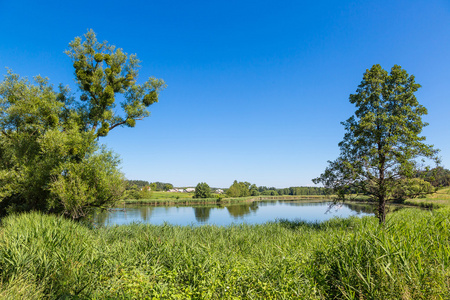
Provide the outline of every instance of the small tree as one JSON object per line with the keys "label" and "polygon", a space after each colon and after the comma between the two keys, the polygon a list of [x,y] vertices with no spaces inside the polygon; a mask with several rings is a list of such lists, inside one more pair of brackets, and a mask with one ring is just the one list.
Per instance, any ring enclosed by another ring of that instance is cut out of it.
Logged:
{"label": "small tree", "polygon": [[208,184],[203,182],[199,183],[198,183],[195,189],[195,190],[193,198],[211,198],[211,190]]}
{"label": "small tree", "polygon": [[420,136],[423,127],[428,125],[422,121],[421,116],[427,114],[426,108],[419,104],[414,94],[421,86],[415,82],[414,76],[410,76],[399,66],[395,65],[389,74],[378,65],[374,65],[371,69],[366,71],[356,93],[350,95],[350,102],[356,106],[356,114],[341,124],[345,126],[346,131],[343,141],[339,143],[341,154],[335,161],[331,161],[323,174],[312,180],[316,183],[321,183],[337,195],[339,200],[343,200],[351,194],[363,194],[376,201],[378,205],[377,214],[380,223],[384,223],[386,212],[385,206],[388,201],[396,200],[400,197],[408,197],[408,190],[415,192],[419,189],[424,193],[432,192],[420,182],[420,188],[410,188],[418,183],[407,180],[417,174],[419,156],[437,161],[437,151],[430,145],[424,143],[425,137]]}

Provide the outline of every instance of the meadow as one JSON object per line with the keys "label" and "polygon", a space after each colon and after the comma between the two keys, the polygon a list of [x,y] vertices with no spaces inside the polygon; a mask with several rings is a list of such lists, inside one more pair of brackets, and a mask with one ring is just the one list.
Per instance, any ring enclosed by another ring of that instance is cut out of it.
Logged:
{"label": "meadow", "polygon": [[60,217],[31,213],[10,216],[2,220],[0,231],[0,299],[54,299],[67,298],[90,299],[345,299],[450,299],[450,207],[431,211],[415,209],[406,209],[390,214],[385,225],[380,225],[375,217],[336,219],[321,223],[306,223],[299,221],[281,221],[259,225],[212,226],[186,227],[168,225],[158,226],[135,224],[123,226],[95,228],[91,225],[78,223]]}

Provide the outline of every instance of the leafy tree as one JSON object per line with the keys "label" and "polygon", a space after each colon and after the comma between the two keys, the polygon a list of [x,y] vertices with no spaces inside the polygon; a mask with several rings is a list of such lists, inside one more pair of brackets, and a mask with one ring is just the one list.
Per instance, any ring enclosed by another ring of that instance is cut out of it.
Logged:
{"label": "leafy tree", "polygon": [[167,190],[173,189],[173,185],[169,183],[165,184],[164,183],[163,190],[165,191],[169,191]]}
{"label": "leafy tree", "polygon": [[193,198],[211,198],[211,190],[208,184],[203,182],[199,183],[198,183],[195,189],[195,190]]}
{"label": "leafy tree", "polygon": [[[110,45],[105,41],[101,43],[97,41],[96,34],[92,30],[85,34],[85,40],[79,37],[70,43],[70,49],[65,52],[72,59],[78,86],[82,94],[80,95],[81,105],[78,111],[83,122],[81,122],[84,130],[94,132],[96,136],[106,136],[108,132],[118,126],[134,127],[137,120],[141,120],[149,115],[147,107],[158,101],[158,92],[166,86],[162,79],[149,78],[144,84],[135,84],[138,76],[139,61],[134,54],[129,55],[119,48]],[[119,95],[123,96],[123,101],[119,104],[124,112],[123,116],[117,113],[116,99]]]}
{"label": "leafy tree", "polygon": [[414,176],[418,167],[418,158],[422,157],[437,160],[437,151],[430,145],[424,143],[425,137],[420,136],[423,127],[428,125],[422,121],[421,116],[427,113],[426,108],[419,104],[414,94],[420,87],[413,75],[409,76],[400,66],[396,65],[391,69],[390,73],[382,69],[380,65],[374,65],[371,69],[366,71],[356,93],[350,95],[350,102],[356,106],[355,116],[350,117],[344,124],[346,131],[343,141],[339,143],[341,154],[335,161],[331,161],[323,174],[313,180],[316,183],[321,183],[338,195],[340,199],[345,199],[349,194],[356,193],[367,195],[371,200],[376,200],[378,204],[377,213],[380,223],[384,223],[386,213],[385,206],[388,201],[397,200],[400,194],[405,194],[405,181]]}
{"label": "leafy tree", "polygon": [[426,181],[431,183],[434,187],[443,187],[450,186],[450,170],[444,168],[440,166],[437,167],[430,170],[419,171],[417,174],[417,177],[422,178]]}
{"label": "leafy tree", "polygon": [[237,180],[235,180],[226,193],[228,197],[245,197],[250,196],[250,183],[246,182],[237,182]]}
{"label": "leafy tree", "polygon": [[420,197],[435,192],[435,188],[428,182],[422,179],[418,178],[406,178],[405,179],[401,179],[398,183],[394,188],[392,192],[392,197],[396,203],[403,203],[406,199]]}
{"label": "leafy tree", "polygon": [[260,191],[259,193],[257,186],[254,184],[252,184],[249,189],[249,192],[251,196],[256,196],[260,195]]}
{"label": "leafy tree", "polygon": [[[58,213],[76,219],[86,216],[92,208],[108,206],[120,199],[125,188],[123,175],[117,169],[119,161],[115,155],[99,145],[98,138],[118,126],[134,126],[136,121],[149,115],[147,107],[157,101],[159,92],[164,86],[164,81],[152,78],[143,84],[136,84],[138,72],[138,61],[135,55],[128,55],[119,49],[97,41],[94,32],[90,31],[85,35],[85,41],[78,37],[70,44],[70,48],[67,52],[74,62],[75,74],[81,93],[79,100],[75,99],[68,88],[61,85],[57,90],[44,78],[37,76],[34,83],[20,77],[10,71],[0,83],[0,211],[3,215],[8,212],[35,210]],[[124,115],[117,114],[116,103],[119,94],[124,100],[120,103]]]}

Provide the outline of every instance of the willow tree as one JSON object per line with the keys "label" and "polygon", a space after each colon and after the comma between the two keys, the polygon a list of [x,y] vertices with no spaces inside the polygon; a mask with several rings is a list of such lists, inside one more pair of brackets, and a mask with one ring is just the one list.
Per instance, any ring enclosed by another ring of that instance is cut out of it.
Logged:
{"label": "willow tree", "polygon": [[94,31],[90,31],[82,38],[77,38],[70,43],[70,49],[66,52],[72,60],[80,93],[72,94],[68,88],[61,85],[57,90],[44,78],[37,76],[34,83],[10,71],[0,83],[0,213],[34,210],[59,213],[75,219],[81,218],[90,212],[91,208],[108,205],[120,198],[124,189],[123,176],[118,169],[119,160],[113,153],[104,149],[99,143],[99,137],[107,135],[109,131],[119,126],[135,127],[135,122],[149,116],[148,107],[158,101],[158,95],[165,83],[160,79],[150,78],[142,84],[137,83],[139,61],[135,55],[129,55],[105,42],[98,42]]}
{"label": "willow tree", "polygon": [[377,202],[377,216],[381,224],[385,222],[386,210],[386,203],[399,198],[429,193],[433,191],[427,182],[413,178],[419,167],[423,167],[424,157],[437,162],[437,152],[432,145],[425,144],[425,137],[420,135],[423,128],[429,124],[422,122],[422,116],[427,114],[426,108],[419,104],[414,94],[421,86],[415,82],[414,76],[410,75],[398,65],[393,66],[389,74],[379,65],[375,65],[364,73],[363,79],[355,94],[350,94],[350,102],[356,106],[355,114],[343,123],[346,131],[343,141],[339,142],[340,156],[335,161],[329,161],[329,165],[321,176],[312,180],[316,183],[321,183],[337,195],[339,200],[345,200],[349,195],[362,194]]}

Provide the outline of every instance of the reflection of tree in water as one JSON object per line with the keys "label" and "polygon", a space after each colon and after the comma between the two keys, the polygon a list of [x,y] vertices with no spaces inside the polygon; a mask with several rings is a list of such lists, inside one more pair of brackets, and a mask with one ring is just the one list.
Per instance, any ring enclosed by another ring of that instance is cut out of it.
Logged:
{"label": "reflection of tree in water", "polygon": [[198,222],[205,222],[209,220],[211,207],[194,207],[195,217]]}
{"label": "reflection of tree in water", "polygon": [[329,200],[323,201],[310,202],[306,201],[286,201],[280,200],[278,201],[284,205],[291,206],[309,206],[307,207],[316,206],[325,206],[330,204]]}
{"label": "reflection of tree in water", "polygon": [[106,211],[97,211],[94,216],[94,221],[97,225],[101,226],[105,226],[106,225],[106,221],[108,216],[108,212]]}
{"label": "reflection of tree in water", "polygon": [[[357,212],[358,213],[365,213],[372,214],[376,213],[377,208],[376,205],[365,204],[345,203],[347,204],[343,204],[353,211]],[[386,208],[386,212],[389,213],[397,211],[403,208],[403,207],[395,205],[387,205]]]}
{"label": "reflection of tree in water", "polygon": [[139,208],[139,212],[142,220],[145,222],[147,222],[147,220],[149,220],[153,212],[154,208],[153,206],[143,206]]}
{"label": "reflection of tree in water", "polygon": [[366,213],[371,214],[375,212],[376,207],[371,205],[358,204],[346,203],[344,205],[353,211],[357,212],[358,213]]}
{"label": "reflection of tree in water", "polygon": [[234,217],[240,217],[250,213],[258,210],[258,204],[255,202],[250,203],[252,204],[241,204],[228,206],[226,207],[229,213]]}

